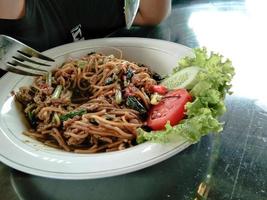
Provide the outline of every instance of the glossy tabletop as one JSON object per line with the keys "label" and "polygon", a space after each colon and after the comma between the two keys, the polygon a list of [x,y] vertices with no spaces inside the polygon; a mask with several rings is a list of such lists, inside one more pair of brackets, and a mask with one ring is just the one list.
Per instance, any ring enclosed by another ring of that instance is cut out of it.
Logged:
{"label": "glossy tabletop", "polygon": [[96,200],[146,200],[150,199],[167,200],[187,200],[200,199],[223,200],[262,200],[267,199],[267,96],[266,88],[267,84],[267,65],[265,61],[266,55],[267,37],[266,14],[267,1],[259,0],[220,1],[216,0],[175,0],[173,4],[172,12],[169,18],[157,27],[150,28],[146,27],[141,28],[133,27],[130,31],[120,30],[110,36],[131,36],[155,38],[167,40],[182,44],[191,47],[200,47],[204,46],[211,50],[219,52],[233,61],[236,72],[233,82],[233,95],[226,97],[227,112],[220,120],[225,122],[224,129],[219,135],[210,135],[202,138],[200,142],[191,146],[185,150],[165,161],[148,168],[124,175],[114,177],[90,180],[58,180],[29,175],[10,168],[0,162],[0,199],[7,200],[30,199],[59,200],[85,199]]}

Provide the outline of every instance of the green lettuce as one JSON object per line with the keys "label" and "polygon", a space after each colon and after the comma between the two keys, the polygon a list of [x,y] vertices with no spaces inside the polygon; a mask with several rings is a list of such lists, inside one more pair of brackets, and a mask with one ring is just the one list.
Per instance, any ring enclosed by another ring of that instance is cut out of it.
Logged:
{"label": "green lettuce", "polygon": [[223,123],[219,122],[218,118],[226,112],[226,109],[224,101],[226,95],[231,93],[230,89],[231,85],[230,83],[234,75],[234,67],[229,59],[224,60],[223,56],[213,52],[209,53],[206,48],[193,48],[194,56],[188,56],[183,58],[178,62],[178,66],[174,68],[173,73],[175,73],[182,69],[192,66],[199,66],[201,69],[197,76],[197,82],[190,92],[193,97],[193,101],[186,104],[186,118],[176,125],[172,127],[168,122],[166,125],[164,130],[147,132],[140,128],[138,130],[137,142],[140,143],[147,141],[162,142],[167,142],[171,135],[179,135],[194,143],[198,142],[202,136],[206,135],[212,132],[215,133],[222,131],[223,127]]}

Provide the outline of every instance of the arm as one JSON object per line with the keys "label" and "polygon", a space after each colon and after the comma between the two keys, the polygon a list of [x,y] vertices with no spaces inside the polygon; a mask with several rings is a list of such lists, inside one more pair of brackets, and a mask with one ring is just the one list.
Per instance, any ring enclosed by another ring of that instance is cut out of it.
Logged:
{"label": "arm", "polygon": [[171,11],[171,0],[140,0],[140,3],[139,10],[135,19],[134,22],[135,25],[156,25],[158,24],[166,18],[167,18]]}
{"label": "arm", "polygon": [[0,19],[18,19],[23,17],[25,12],[25,0],[0,0]]}

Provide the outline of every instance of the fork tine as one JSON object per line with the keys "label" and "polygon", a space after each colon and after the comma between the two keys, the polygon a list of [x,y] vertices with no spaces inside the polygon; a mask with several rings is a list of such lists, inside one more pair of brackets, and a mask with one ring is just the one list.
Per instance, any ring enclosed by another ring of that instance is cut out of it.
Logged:
{"label": "fork tine", "polygon": [[52,66],[51,65],[40,62],[37,61],[29,58],[22,54],[18,52],[19,55],[15,56],[12,56],[13,59],[23,62],[26,61],[36,64],[48,67]]}
{"label": "fork tine", "polygon": [[[44,55],[38,51],[9,36],[3,35],[0,34],[0,68],[5,70],[24,75],[36,76],[37,75],[43,75],[47,73],[48,69],[44,68],[45,67],[41,68],[43,66],[53,66],[51,62],[55,62],[55,60]],[[1,64],[3,63],[4,65]]]}
{"label": "fork tine", "polygon": [[19,45],[20,48],[19,49],[21,50],[17,50],[26,56],[30,58],[31,57],[35,57],[46,61],[55,62],[55,60],[47,56],[46,56],[38,51],[19,41],[9,36],[0,34],[0,41],[3,40],[2,42],[7,46],[10,48],[11,47],[15,45],[13,44]]}
{"label": "fork tine", "polygon": [[29,47],[26,47],[22,50],[18,50],[18,52],[30,58],[31,57],[35,57],[46,61],[55,62],[55,60],[42,54],[34,49],[33,49]]}
{"label": "fork tine", "polygon": [[29,69],[40,71],[47,72],[47,70],[45,70],[38,68],[38,65],[36,66],[33,64],[29,62],[26,63],[26,61],[22,61],[22,62],[19,60],[14,59],[13,61],[9,62],[6,63],[13,65],[14,67],[18,66]]}
{"label": "fork tine", "polygon": [[19,69],[18,66],[14,66],[13,64],[9,63],[6,64],[6,69],[7,71],[22,75],[31,76],[38,76],[46,74],[44,73],[39,73],[41,72],[34,73],[34,71],[27,71],[27,69],[22,69],[24,70]]}

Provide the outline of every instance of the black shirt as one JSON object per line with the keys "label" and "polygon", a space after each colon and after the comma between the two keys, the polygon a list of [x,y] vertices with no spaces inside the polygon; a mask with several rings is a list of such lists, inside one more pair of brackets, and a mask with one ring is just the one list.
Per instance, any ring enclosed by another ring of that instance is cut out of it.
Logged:
{"label": "black shirt", "polygon": [[26,12],[24,17],[18,20],[6,20],[0,19],[0,34],[5,34],[15,38],[28,45],[41,51],[63,44],[78,40],[103,37],[119,28],[125,27],[124,9],[123,11],[124,1],[122,0],[43,0],[26,0]]}

